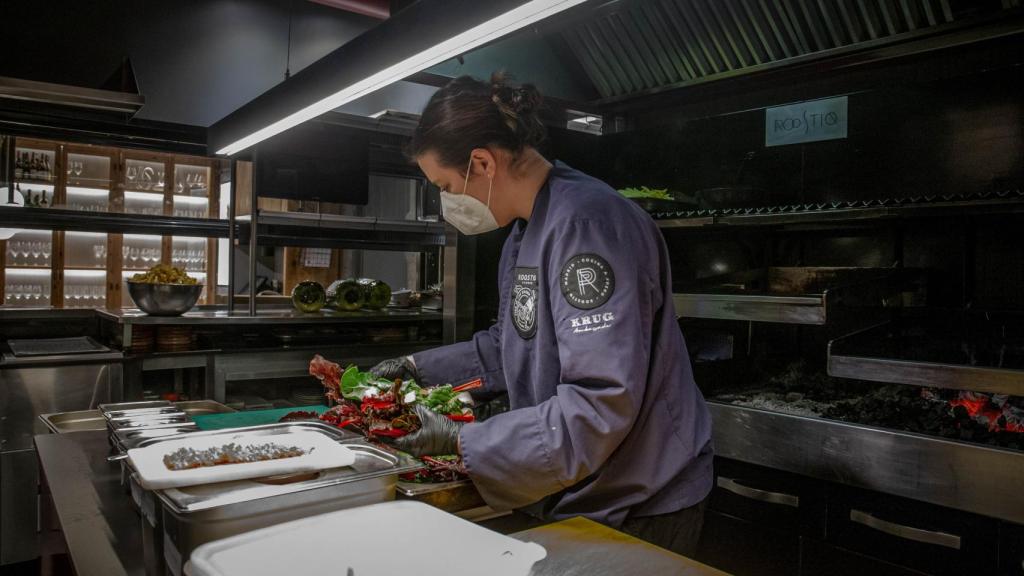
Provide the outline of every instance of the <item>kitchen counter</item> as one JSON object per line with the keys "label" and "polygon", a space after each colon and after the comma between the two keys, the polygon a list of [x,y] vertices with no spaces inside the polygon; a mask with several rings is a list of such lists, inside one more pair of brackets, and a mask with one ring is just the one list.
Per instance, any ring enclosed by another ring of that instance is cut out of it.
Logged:
{"label": "kitchen counter", "polygon": [[[62,434],[39,435],[35,438],[42,474],[46,478],[56,516],[63,532],[69,558],[77,574],[101,574],[112,576],[145,574],[140,516],[132,508],[129,494],[120,486],[120,465],[106,461],[109,450],[105,431],[87,431]],[[547,549],[549,556],[534,566],[533,576],[576,575],[598,576],[635,573],[640,567],[648,575],[720,576],[722,572],[588,520],[576,518],[511,534],[517,539],[539,543]]]}
{"label": "kitchen counter", "polygon": [[384,322],[391,323],[405,321],[415,322],[441,320],[441,312],[414,308],[405,309],[391,308],[378,311],[366,311],[338,312],[326,310],[315,313],[302,313],[290,308],[267,308],[260,310],[256,316],[250,316],[245,312],[237,311],[230,315],[225,308],[200,308],[175,317],[150,316],[138,310],[132,309],[106,310],[96,310],[97,316],[102,320],[131,325],[229,325],[339,323],[365,323]]}

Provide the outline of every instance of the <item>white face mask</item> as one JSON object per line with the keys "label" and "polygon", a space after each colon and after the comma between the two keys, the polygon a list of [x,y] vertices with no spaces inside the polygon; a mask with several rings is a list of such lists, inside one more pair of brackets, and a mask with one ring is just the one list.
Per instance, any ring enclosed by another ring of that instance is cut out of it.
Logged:
{"label": "white face mask", "polygon": [[470,158],[462,194],[453,194],[445,190],[440,191],[442,214],[444,219],[465,235],[472,235],[485,233],[500,228],[489,208],[493,177],[489,177],[487,204],[483,203],[466,193],[470,171],[472,166],[472,158]]}

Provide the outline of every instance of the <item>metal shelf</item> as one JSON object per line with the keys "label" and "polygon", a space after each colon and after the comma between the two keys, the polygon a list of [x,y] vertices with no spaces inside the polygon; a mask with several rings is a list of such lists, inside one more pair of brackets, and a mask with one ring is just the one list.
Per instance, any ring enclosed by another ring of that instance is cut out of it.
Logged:
{"label": "metal shelf", "polygon": [[191,236],[224,238],[228,237],[228,222],[223,220],[190,218],[120,213],[100,213],[52,208],[32,208],[0,206],[0,221],[9,226],[31,229],[160,235],[175,236]]}
{"label": "metal shelf", "polygon": [[760,207],[753,208],[689,210],[685,211],[652,213],[659,227],[669,229],[715,226],[771,226],[869,221],[904,218],[929,217],[968,213],[981,215],[994,213],[1003,214],[1024,212],[1024,191],[1020,190],[939,196],[922,196],[907,198]]}
{"label": "metal shelf", "polygon": [[678,317],[810,325],[861,326],[878,323],[887,318],[886,308],[897,300],[900,285],[909,272],[902,269],[774,267],[766,270],[750,271],[707,279],[695,286],[693,291],[674,294],[673,299]]}
{"label": "metal shelf", "polygon": [[866,329],[830,342],[828,352],[828,372],[831,376],[890,383],[973,391],[995,394],[1024,395],[1024,329],[999,322],[970,322],[954,327],[936,320],[919,319],[885,324]]}
{"label": "metal shelf", "polygon": [[[442,222],[429,222],[386,220],[369,217],[357,217],[327,214],[277,212],[261,210],[258,215],[260,245],[280,246],[371,249],[378,250],[421,251],[426,247],[436,247],[445,245],[445,228]],[[243,242],[248,242],[250,226],[248,217],[238,217],[237,221],[239,226],[239,235]]]}

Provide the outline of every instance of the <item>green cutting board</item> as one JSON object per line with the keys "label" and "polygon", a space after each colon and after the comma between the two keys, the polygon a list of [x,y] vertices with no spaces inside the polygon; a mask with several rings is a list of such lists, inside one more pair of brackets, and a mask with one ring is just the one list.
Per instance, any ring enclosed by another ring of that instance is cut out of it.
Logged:
{"label": "green cutting board", "polygon": [[251,426],[275,423],[282,417],[291,412],[298,411],[314,411],[321,414],[329,408],[324,405],[314,405],[301,407],[246,411],[242,411],[231,413],[196,415],[191,417],[200,430],[216,430]]}

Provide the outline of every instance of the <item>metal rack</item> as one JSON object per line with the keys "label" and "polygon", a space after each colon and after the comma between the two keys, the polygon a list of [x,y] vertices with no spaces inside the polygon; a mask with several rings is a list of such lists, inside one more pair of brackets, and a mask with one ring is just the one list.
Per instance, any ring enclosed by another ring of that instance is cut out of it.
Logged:
{"label": "metal rack", "polygon": [[677,315],[681,317],[824,326],[828,325],[861,326],[880,323],[887,317],[886,309],[897,301],[901,281],[909,271],[902,269],[858,268],[770,267],[766,269],[750,271],[707,279],[694,286],[692,291],[674,294]]}
{"label": "metal rack", "polygon": [[973,324],[955,331],[936,322],[923,320],[902,321],[871,327],[830,342],[828,350],[828,373],[832,376],[872,381],[1011,395],[1024,395],[1024,336],[1018,330],[1007,335],[1006,326],[988,323],[987,328],[997,332],[997,336],[982,333],[987,325]]}
{"label": "metal rack", "polygon": [[900,198],[758,207],[752,208],[699,209],[671,212],[652,213],[659,227],[666,229],[712,226],[770,226],[868,221],[916,217],[935,217],[952,214],[1024,213],[1024,190],[1015,189],[993,192]]}

